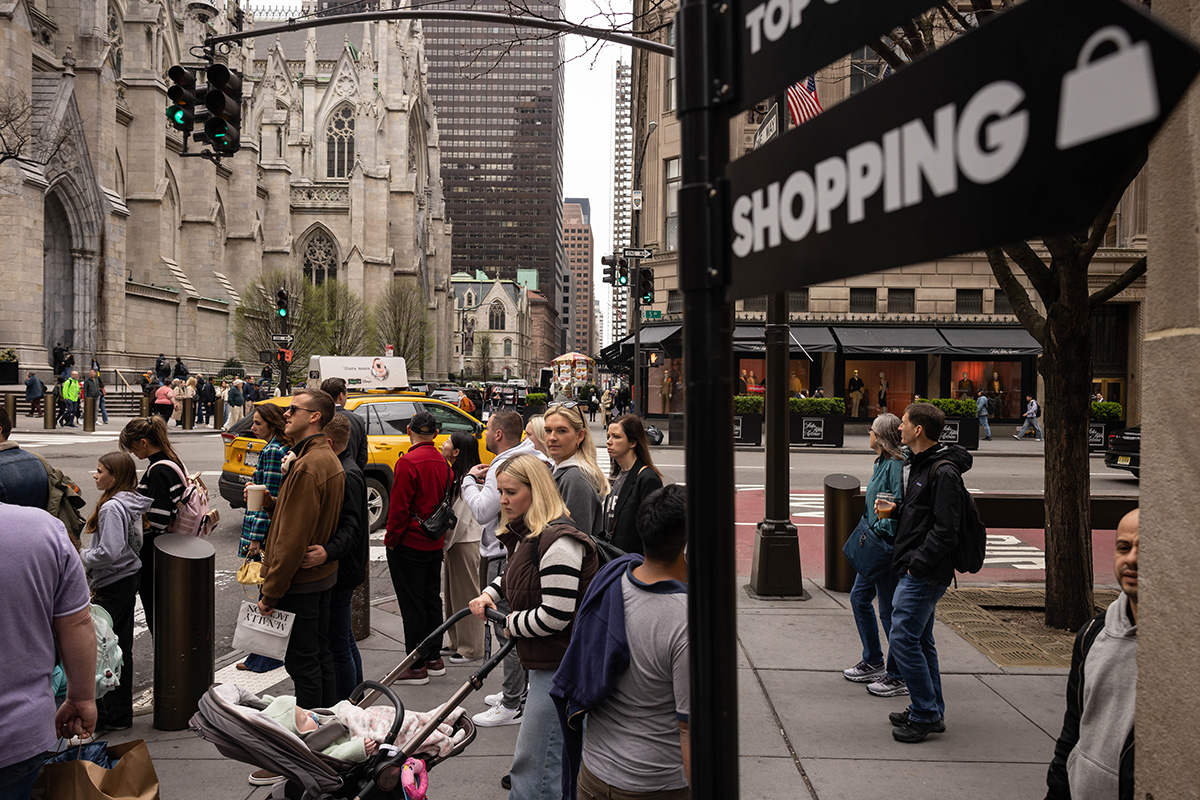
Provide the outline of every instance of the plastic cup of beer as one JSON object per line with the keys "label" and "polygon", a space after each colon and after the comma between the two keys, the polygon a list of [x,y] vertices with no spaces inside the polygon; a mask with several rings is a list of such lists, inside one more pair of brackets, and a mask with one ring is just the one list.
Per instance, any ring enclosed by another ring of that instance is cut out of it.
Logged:
{"label": "plastic cup of beer", "polygon": [[[875,508],[877,517],[883,519],[890,519],[893,510],[895,506],[895,498],[894,494],[887,492],[880,492],[876,495],[875,504]],[[880,507],[881,502],[887,505],[885,507]]]}
{"label": "plastic cup of beer", "polygon": [[251,484],[247,486],[246,505],[247,511],[259,512],[263,510],[264,499],[267,492],[267,486],[259,484]]}

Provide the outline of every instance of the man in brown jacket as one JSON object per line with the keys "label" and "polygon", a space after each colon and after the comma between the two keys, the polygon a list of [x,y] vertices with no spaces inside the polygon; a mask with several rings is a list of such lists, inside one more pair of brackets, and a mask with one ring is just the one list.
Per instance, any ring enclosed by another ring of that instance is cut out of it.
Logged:
{"label": "man in brown jacket", "polygon": [[300,567],[308,546],[326,544],[336,528],[344,496],[345,472],[322,432],[335,413],[333,402],[325,392],[298,388],[286,413],[286,434],[295,443],[284,463],[284,475],[264,547],[262,596],[259,602],[260,612],[268,616],[276,608],[296,614],[284,665],[294,684],[298,705],[307,708],[329,708],[337,701],[334,673],[328,638],[331,591],[337,580],[337,561],[308,568]]}

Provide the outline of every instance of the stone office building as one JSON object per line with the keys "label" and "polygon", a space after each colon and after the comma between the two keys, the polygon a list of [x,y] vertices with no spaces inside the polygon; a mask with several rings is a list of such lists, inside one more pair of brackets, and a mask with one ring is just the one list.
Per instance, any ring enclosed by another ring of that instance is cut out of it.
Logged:
{"label": "stone office building", "polygon": [[[430,99],[420,24],[412,21],[361,24],[246,42],[219,54],[233,70],[244,70],[242,150],[219,164],[181,157],[183,137],[165,122],[167,71],[173,63],[203,67],[190,52],[207,31],[231,31],[240,10],[231,2],[200,0],[86,0],[82,4],[45,0],[16,0],[0,12],[0,72],[4,95],[30,104],[27,131],[56,146],[50,158],[36,149],[0,164],[0,259],[8,284],[0,317],[0,348],[13,346],[24,366],[42,369],[56,340],[69,344],[84,365],[94,354],[106,369],[106,381],[118,381],[110,369],[144,370],[160,352],[181,356],[193,371],[214,371],[235,352],[234,317],[246,285],[271,269],[294,271],[314,280],[342,280],[369,302],[394,278],[408,275],[420,281],[437,331],[450,331],[450,233],[442,196],[437,119]],[[429,362],[430,377],[445,376],[450,362],[450,337],[438,335]]]}

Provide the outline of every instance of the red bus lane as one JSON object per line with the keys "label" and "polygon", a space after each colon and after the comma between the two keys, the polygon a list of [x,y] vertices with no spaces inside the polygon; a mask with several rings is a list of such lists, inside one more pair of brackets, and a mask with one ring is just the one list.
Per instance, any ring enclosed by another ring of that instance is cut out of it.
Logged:
{"label": "red bus lane", "polygon": [[[1045,579],[1045,530],[1028,529],[988,528],[989,538],[985,566],[979,573],[968,575],[958,574],[958,582],[999,583],[1043,583]],[[793,492],[791,496],[791,518],[798,531],[803,576],[823,585],[825,564],[823,494],[819,492]],[[755,487],[738,489],[736,499],[736,551],[738,576],[750,576],[756,527],[763,517],[764,489]],[[1093,530],[1092,537],[1094,579],[1097,584],[1113,583],[1113,553],[1115,541],[1115,530]]]}

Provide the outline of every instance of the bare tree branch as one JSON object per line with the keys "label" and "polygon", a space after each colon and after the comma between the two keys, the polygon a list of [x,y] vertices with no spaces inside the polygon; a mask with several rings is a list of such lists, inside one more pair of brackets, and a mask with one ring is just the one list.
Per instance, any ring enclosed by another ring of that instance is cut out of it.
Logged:
{"label": "bare tree branch", "polygon": [[977,26],[971,23],[949,0],[941,0],[939,8],[943,13],[954,19],[964,32],[971,29]]}
{"label": "bare tree branch", "polygon": [[882,37],[878,37],[873,41],[868,44],[872,50],[895,72],[900,70],[908,66],[908,62],[903,59],[897,54],[893,48],[889,46],[884,42]]}
{"label": "bare tree branch", "polygon": [[419,365],[423,370],[429,344],[432,339],[431,333],[432,327],[424,294],[416,280],[405,278],[396,278],[389,285],[372,310],[372,347],[377,352],[383,353],[387,344],[392,345],[397,356],[405,358],[407,363]]}
{"label": "bare tree branch", "polygon": [[985,252],[998,283],[1008,298],[1018,319],[1030,334],[1044,347],[1045,327],[1046,320],[1037,312],[1024,287],[1016,278],[1011,269],[1003,251],[999,248],[987,248]]}
{"label": "bare tree branch", "polygon": [[1123,273],[1114,279],[1106,286],[1089,296],[1089,311],[1095,311],[1098,307],[1114,297],[1146,273],[1147,265],[1147,257],[1143,256],[1135,262]]}
{"label": "bare tree branch", "polygon": [[1004,253],[1014,260],[1031,282],[1034,288],[1048,305],[1057,293],[1057,287],[1052,273],[1041,259],[1026,242],[1020,241],[1003,246]]}

